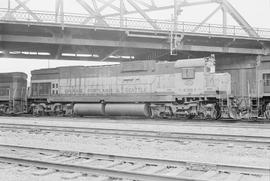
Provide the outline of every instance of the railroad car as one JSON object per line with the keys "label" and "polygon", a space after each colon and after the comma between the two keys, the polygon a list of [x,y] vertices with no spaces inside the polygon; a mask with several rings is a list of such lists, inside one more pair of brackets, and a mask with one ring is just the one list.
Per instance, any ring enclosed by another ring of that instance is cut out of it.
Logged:
{"label": "railroad car", "polygon": [[12,73],[0,73],[0,114],[15,114],[20,113],[25,111],[26,107],[26,103],[27,99],[26,95],[27,89],[27,74],[20,72],[14,72]]}
{"label": "railroad car", "polygon": [[245,57],[241,56],[236,60],[229,57],[217,63],[217,72],[226,72],[230,73],[231,77],[231,93],[234,99],[231,102],[231,115],[234,119],[249,118],[255,118],[262,117],[270,119],[270,60],[270,56],[258,57],[256,58],[247,56]]}
{"label": "railroad car", "polygon": [[222,111],[222,107],[220,107],[220,101],[231,97],[231,77],[229,73],[215,73],[215,58],[212,56],[204,58],[178,60],[174,62],[159,62],[152,60],[126,62],[116,65],[88,67],[84,66],[61,67],[48,69],[33,70],[31,73],[31,94],[29,98],[33,113],[38,115],[43,114],[74,114],[82,116],[100,115],[119,116],[140,116],[164,118],[177,118],[181,117],[190,118],[198,117],[203,118],[216,119],[220,118]]}

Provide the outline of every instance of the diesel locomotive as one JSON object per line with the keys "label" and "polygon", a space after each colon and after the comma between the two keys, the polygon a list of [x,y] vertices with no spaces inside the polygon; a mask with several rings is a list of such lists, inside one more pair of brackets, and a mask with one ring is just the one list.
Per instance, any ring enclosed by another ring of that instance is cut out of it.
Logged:
{"label": "diesel locomotive", "polygon": [[26,111],[27,96],[27,74],[18,72],[14,72],[12,73],[0,73],[0,114],[13,114],[22,113]]}
{"label": "diesel locomotive", "polygon": [[[226,65],[218,65],[214,56],[201,58],[179,60],[172,62],[151,60],[124,62],[115,65],[97,66],[73,66],[34,70],[31,73],[31,79],[30,86],[27,92],[26,79],[26,74],[20,73],[7,74],[16,78],[2,79],[6,74],[0,74],[0,114],[27,112],[37,116],[48,115],[52,115],[69,116],[73,115],[82,116],[141,116],[151,118],[161,118],[178,119],[182,118],[195,119],[214,119],[225,118],[240,119],[244,118],[251,119],[260,117],[270,119],[270,62],[264,59],[259,63],[243,69],[234,68],[226,69]],[[9,86],[5,82],[9,81]],[[230,61],[223,61],[229,63],[230,65]]]}

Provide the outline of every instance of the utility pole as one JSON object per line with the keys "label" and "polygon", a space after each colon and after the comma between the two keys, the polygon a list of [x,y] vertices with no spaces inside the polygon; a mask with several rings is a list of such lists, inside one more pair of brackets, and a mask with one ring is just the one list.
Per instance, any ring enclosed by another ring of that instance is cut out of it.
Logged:
{"label": "utility pole", "polygon": [[10,12],[10,0],[8,0],[8,12]]}

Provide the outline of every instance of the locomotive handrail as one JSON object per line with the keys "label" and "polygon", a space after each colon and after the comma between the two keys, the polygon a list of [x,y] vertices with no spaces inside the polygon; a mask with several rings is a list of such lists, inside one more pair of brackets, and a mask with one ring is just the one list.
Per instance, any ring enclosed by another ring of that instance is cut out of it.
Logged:
{"label": "locomotive handrail", "polygon": [[[260,37],[252,37],[246,33],[248,29],[246,27],[245,29],[239,26],[229,25],[225,26],[220,24],[203,24],[199,23],[191,22],[180,21],[176,23],[171,20],[151,20],[160,28],[158,30],[152,27],[149,23],[150,22],[143,19],[131,18],[124,18],[124,19],[108,17],[104,18],[106,25],[98,25],[94,18],[90,19],[88,14],[84,14],[66,13],[64,16],[60,15],[56,16],[54,12],[44,11],[30,11],[36,15],[34,19],[29,12],[20,10],[15,11],[9,10],[5,8],[0,8],[0,22],[8,22],[37,24],[48,25],[57,25],[62,27],[67,26],[72,26],[76,25],[82,27],[91,27],[116,28],[126,30],[145,30],[149,31],[170,33],[172,30],[176,30],[175,33],[189,33],[207,35],[217,35],[239,37],[248,37],[254,39],[270,39],[270,29],[260,28],[253,28]],[[89,21],[84,21],[87,19]]]}

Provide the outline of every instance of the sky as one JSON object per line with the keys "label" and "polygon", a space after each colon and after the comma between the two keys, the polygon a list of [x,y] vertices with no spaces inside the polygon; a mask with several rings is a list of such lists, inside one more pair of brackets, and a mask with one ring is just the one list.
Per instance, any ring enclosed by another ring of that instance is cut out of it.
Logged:
{"label": "sky", "polygon": [[[270,0],[228,0],[238,11],[247,21],[251,26],[255,27],[266,28],[270,29]],[[0,58],[0,72],[6,72],[21,71],[25,72],[29,74],[31,70],[35,69],[61,66],[78,65],[101,65],[97,62],[73,61],[47,60],[23,59],[18,59]],[[204,5],[189,7],[184,8],[180,16],[178,17],[179,21],[200,22],[212,12],[216,7],[217,9],[217,4],[213,4],[209,5]],[[47,11],[54,11],[54,0],[30,0],[27,5],[30,9],[34,10]],[[77,0],[64,0],[64,12],[80,13],[85,14],[86,12],[82,7],[75,2]],[[169,11],[159,11],[154,13],[150,13],[149,16],[156,19],[171,19],[173,10]],[[210,23],[221,24],[222,15],[220,11],[206,23]],[[174,0],[155,0],[157,5],[167,4]],[[8,0],[0,0],[0,8],[7,8]],[[233,19],[228,16],[228,25],[236,25],[236,23]],[[10,0],[11,4],[11,8],[14,8],[17,4],[15,0]],[[113,12],[113,10],[108,9],[103,13],[109,13]],[[141,18],[140,16],[136,15],[131,17]],[[114,2],[118,4],[117,0]],[[189,0],[192,1],[198,1],[196,0]],[[151,1],[149,0],[143,0],[146,1]]]}

